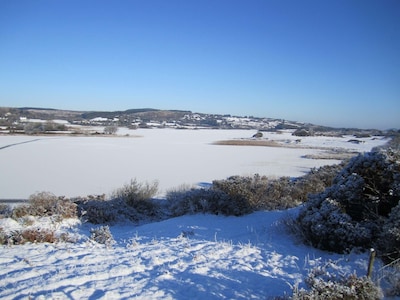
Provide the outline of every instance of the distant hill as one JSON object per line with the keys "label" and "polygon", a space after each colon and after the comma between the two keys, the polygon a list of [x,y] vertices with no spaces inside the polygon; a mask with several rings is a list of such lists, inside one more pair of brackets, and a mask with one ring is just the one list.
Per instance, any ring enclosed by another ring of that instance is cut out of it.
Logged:
{"label": "distant hill", "polygon": [[295,135],[303,136],[312,135],[334,135],[353,134],[357,136],[374,135],[382,135],[382,131],[372,129],[368,130],[364,130],[351,128],[334,128],[330,127],[280,119],[252,117],[253,116],[232,116],[228,114],[223,115],[217,114],[194,113],[190,111],[182,110],[162,110],[151,108],[144,108],[130,109],[123,111],[84,111],[62,110],[50,108],[22,107],[20,108],[0,107],[0,126],[14,128],[22,130],[23,128],[22,124],[28,120],[44,121],[65,120],[71,124],[82,125],[102,125],[106,126],[111,125],[123,126],[131,128],[167,127],[176,128],[204,128],[227,129],[252,129],[262,131],[273,131],[291,129],[295,131]]}

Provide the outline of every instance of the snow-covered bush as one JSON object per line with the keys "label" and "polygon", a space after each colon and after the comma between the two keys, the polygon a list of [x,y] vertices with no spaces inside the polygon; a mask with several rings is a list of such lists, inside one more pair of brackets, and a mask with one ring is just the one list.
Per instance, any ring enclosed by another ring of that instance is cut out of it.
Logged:
{"label": "snow-covered bush", "polygon": [[170,213],[174,216],[179,216],[187,214],[206,213],[229,215],[240,215],[247,211],[243,209],[243,207],[229,197],[228,195],[221,191],[212,189],[198,189],[190,188],[192,189],[173,190],[168,192],[166,196]]}
{"label": "snow-covered bush", "polygon": [[[388,218],[385,222],[382,227],[382,231],[380,232],[378,241],[379,245],[378,247],[383,254],[382,256],[389,261],[393,261],[400,258],[400,203],[394,208],[393,208]],[[399,291],[400,293],[400,286]]]}
{"label": "snow-covered bush", "polygon": [[7,235],[3,228],[1,226],[0,229],[0,245],[6,244],[7,240]]}
{"label": "snow-covered bush", "polygon": [[26,229],[22,231],[22,237],[25,243],[26,242],[30,242],[41,243],[45,242],[50,243],[55,243],[57,240],[54,230],[45,228],[43,228],[37,229],[34,228],[30,229]]}
{"label": "snow-covered bush", "polygon": [[2,204],[0,204],[0,218],[6,218],[11,216],[12,215],[12,211],[13,211],[10,205]]}
{"label": "snow-covered bush", "polygon": [[[333,185],[320,194],[310,196],[308,201],[299,214],[298,221],[302,230],[302,235],[308,242],[317,247],[338,252],[344,252],[355,247],[368,248],[374,246],[381,250],[379,255],[383,256],[387,253],[395,252],[394,258],[399,257],[398,242],[395,238],[399,234],[395,229],[399,221],[398,209],[393,209],[399,204],[400,194],[400,166],[399,153],[384,150],[362,154],[352,159],[333,181]],[[387,239],[389,234],[395,245],[385,242],[386,247],[381,245],[380,239]]]}
{"label": "snow-covered bush", "polygon": [[77,201],[78,207],[78,214],[80,219],[84,222],[88,222],[94,224],[112,224],[125,221],[131,221],[135,222],[150,217],[144,214],[138,213],[136,209],[130,206],[122,199],[118,198],[115,199],[108,200],[102,199],[84,199]]}
{"label": "snow-covered bush", "polygon": [[298,136],[302,137],[309,136],[313,136],[313,134],[312,130],[310,130],[303,128],[299,128],[301,129],[298,129],[294,132],[291,134],[294,136]]}
{"label": "snow-covered bush", "polygon": [[139,183],[135,179],[130,181],[131,182],[114,191],[111,195],[111,199],[106,200],[104,197],[94,197],[84,198],[76,200],[77,205],[78,205],[79,217],[88,222],[95,224],[105,224],[128,220],[133,221],[137,221],[145,219],[157,219],[159,213],[159,204],[151,198],[158,192],[158,183],[154,182],[151,184],[147,183],[143,184]]}
{"label": "snow-covered bush", "polygon": [[338,200],[346,209],[346,213],[350,215],[353,219],[358,221],[367,220],[374,220],[382,217],[387,217],[393,208],[398,204],[400,197],[400,153],[389,151],[377,151],[375,152],[370,152],[358,156],[352,159],[349,163],[335,179],[333,183],[337,187],[330,190],[331,197]]}
{"label": "snow-covered bush", "polygon": [[246,214],[252,212],[255,208],[259,206],[262,195],[265,191],[266,183],[269,179],[267,177],[256,174],[254,177],[250,177],[232,176],[224,180],[214,180],[212,187],[215,190],[221,191],[230,197],[231,201],[236,205],[240,215]]}
{"label": "snow-covered bush", "polygon": [[263,209],[275,209],[286,208],[288,204],[288,198],[290,186],[290,178],[284,177],[276,180],[270,179],[267,177],[256,174],[252,177],[232,176],[224,180],[217,180],[213,181],[213,189],[222,191],[228,195],[232,199],[243,206],[242,215],[256,210]]}
{"label": "snow-covered bush", "polygon": [[17,219],[28,215],[30,214],[30,206],[28,205],[18,205],[12,209],[11,216],[13,219]]}
{"label": "snow-covered bush", "polygon": [[319,168],[314,168],[310,170],[310,172],[303,176],[298,178],[294,181],[293,187],[291,191],[291,198],[295,199],[298,201],[305,202],[310,194],[314,194],[322,192],[328,187],[332,186],[334,178],[338,175],[345,165],[345,163],[339,163],[341,164],[329,165],[323,166]]}
{"label": "snow-covered bush", "polygon": [[177,216],[186,214],[203,213],[209,213],[240,216],[258,210],[287,209],[298,205],[307,199],[307,195],[311,193],[315,193],[323,191],[329,185],[331,185],[333,179],[342,168],[338,165],[313,169],[308,175],[294,179],[288,177],[284,177],[273,179],[256,174],[252,177],[236,176],[232,176],[224,180],[214,180],[211,188],[207,189],[196,189],[188,187],[181,189],[169,191],[167,194],[168,206],[172,215]]}
{"label": "snow-covered bush", "polygon": [[54,243],[58,241],[54,230],[50,229],[42,228],[29,228],[22,230],[15,230],[10,232],[0,231],[0,240],[1,244],[15,245],[19,245],[24,244],[28,242],[35,243]]}
{"label": "snow-covered bush", "polygon": [[90,231],[91,234],[90,239],[100,244],[103,244],[107,246],[111,246],[115,241],[110,230],[108,226],[103,226],[96,228],[92,228]]}
{"label": "snow-covered bush", "polygon": [[355,274],[357,273],[348,273],[348,271],[337,272],[338,268],[337,262],[328,259],[327,263],[314,265],[309,271],[304,281],[308,289],[303,288],[299,289],[297,284],[292,288],[293,294],[290,299],[302,300],[315,299],[325,299],[329,300],[344,299],[356,299],[369,300],[381,299],[383,295],[381,288],[377,285],[367,276],[360,277]]}
{"label": "snow-covered bush", "polygon": [[47,192],[39,192],[30,196],[28,205],[21,205],[17,206],[12,210],[11,215],[15,219],[23,217],[29,215],[42,217],[45,216],[58,216],[62,218],[73,218],[77,217],[77,205],[72,201],[63,197],[58,197],[51,193]]}
{"label": "snow-covered bush", "polygon": [[206,213],[208,210],[208,203],[204,196],[204,189],[194,189],[185,187],[178,190],[176,189],[168,191],[166,195],[166,199],[168,203],[168,209],[172,216],[175,217],[181,216],[187,214]]}
{"label": "snow-covered bush", "polygon": [[328,300],[345,299],[375,300],[382,299],[383,295],[381,289],[374,284],[368,277],[358,277],[354,274],[339,280],[335,278],[320,278],[319,274],[310,274],[307,280],[307,283],[310,289],[309,290],[299,289],[301,290],[294,289],[292,299],[295,300],[322,299]]}
{"label": "snow-covered bush", "polygon": [[217,180],[213,181],[213,189],[222,191],[234,199],[241,199],[246,205],[246,210],[243,214],[251,211],[265,209],[265,210],[284,209],[294,207],[305,201],[309,195],[323,191],[326,187],[331,185],[333,180],[342,168],[341,164],[332,166],[327,166],[316,169],[312,169],[311,172],[301,177],[293,179],[288,177],[284,177],[273,179],[256,174],[252,177],[232,176],[225,180]]}
{"label": "snow-covered bush", "polygon": [[385,296],[391,297],[396,296],[400,296],[400,258],[395,260],[379,269],[378,272],[377,278],[384,292]]}
{"label": "snow-covered bush", "polygon": [[149,198],[149,209],[143,209],[143,207],[133,207],[127,204],[125,200],[121,198],[110,199],[108,200],[100,198],[83,198],[76,201],[78,208],[78,217],[84,222],[88,222],[94,224],[110,224],[127,221],[136,222],[142,220],[156,220],[160,219],[162,214],[158,209],[158,205],[155,201],[153,204]]}
{"label": "snow-covered bush", "polygon": [[156,195],[158,191],[158,184],[157,180],[152,183],[140,183],[135,179],[131,179],[130,183],[126,184],[122,187],[116,190],[112,193],[111,197],[115,199],[121,199],[124,201],[130,206],[134,208],[139,212],[148,215],[154,215],[157,208],[155,202],[152,201],[152,197]]}
{"label": "snow-covered bush", "polygon": [[104,129],[104,133],[109,135],[113,135],[117,133],[118,129],[118,126],[116,125],[108,125],[110,126],[106,126]]}
{"label": "snow-covered bush", "polygon": [[126,211],[127,205],[123,200],[119,199],[108,200],[90,199],[83,199],[77,201],[78,207],[78,215],[84,222],[88,222],[94,224],[100,224],[113,223],[124,219],[124,215]]}
{"label": "snow-covered bush", "polygon": [[69,200],[63,197],[58,197],[51,193],[47,192],[40,192],[34,194],[29,197],[29,214],[36,216],[46,216],[59,215],[65,218],[72,218],[77,216],[76,204]]}

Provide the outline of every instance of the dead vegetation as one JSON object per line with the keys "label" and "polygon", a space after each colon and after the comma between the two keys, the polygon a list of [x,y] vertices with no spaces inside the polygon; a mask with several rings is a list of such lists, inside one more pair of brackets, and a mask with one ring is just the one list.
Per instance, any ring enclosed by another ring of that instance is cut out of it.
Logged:
{"label": "dead vegetation", "polygon": [[285,147],[289,145],[283,145],[275,141],[267,140],[244,139],[234,139],[232,140],[225,140],[217,141],[212,144],[217,145],[238,146],[254,146],[273,147]]}

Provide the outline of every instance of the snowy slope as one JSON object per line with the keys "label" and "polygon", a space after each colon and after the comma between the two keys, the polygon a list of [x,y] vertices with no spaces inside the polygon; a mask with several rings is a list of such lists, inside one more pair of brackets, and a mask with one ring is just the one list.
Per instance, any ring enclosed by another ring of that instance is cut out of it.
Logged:
{"label": "snowy slope", "polygon": [[74,229],[81,237],[80,242],[73,244],[68,243],[50,244],[28,244],[17,246],[1,246],[0,251],[0,299],[7,299],[199,299],[263,299],[290,293],[292,286],[302,281],[309,270],[316,265],[330,265],[329,271],[347,275],[353,272],[365,276],[368,257],[364,254],[338,255],[317,250],[298,243],[283,230],[282,219],[296,212],[295,208],[289,211],[265,212],[258,212],[242,217],[228,217],[208,215],[185,216],[164,221],[135,227],[131,225],[118,225],[111,228],[116,243],[110,248],[87,239],[88,230],[93,225],[85,224]]}

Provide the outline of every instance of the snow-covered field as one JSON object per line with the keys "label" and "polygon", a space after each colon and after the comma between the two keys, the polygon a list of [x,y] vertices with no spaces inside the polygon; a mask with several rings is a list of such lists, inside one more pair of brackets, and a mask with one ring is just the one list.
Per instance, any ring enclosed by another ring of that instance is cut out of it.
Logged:
{"label": "snow-covered field", "polygon": [[[229,217],[209,215],[191,215],[143,225],[121,224],[109,227],[116,242],[111,246],[98,244],[89,239],[92,224],[80,224],[78,220],[65,220],[62,224],[48,218],[46,222],[30,219],[32,228],[47,227],[60,232],[67,232],[76,239],[76,243],[34,244],[0,246],[0,299],[269,299],[291,293],[292,287],[297,284],[304,288],[304,278],[313,267],[324,267],[327,273],[343,275],[354,273],[364,277],[367,269],[368,254],[339,255],[321,251],[301,244],[284,230],[283,220],[299,210],[295,208],[287,211],[259,212],[240,217]],[[44,190],[67,196],[107,193],[133,178],[141,180],[159,180],[162,189],[176,187],[184,183],[194,184],[225,178],[231,175],[249,175],[254,173],[277,176],[300,176],[312,167],[332,163],[336,161],[304,159],[303,155],[316,153],[323,150],[235,146],[215,146],[212,142],[225,139],[246,138],[252,135],[253,131],[189,130],[139,130],[125,133],[142,137],[54,137],[0,136],[0,163],[1,167],[0,198],[25,198],[36,191]],[[339,138],[302,138],[302,143],[318,146],[341,147],[363,152],[386,142],[380,139],[365,138],[362,144],[347,143],[350,137]],[[17,230],[21,225],[10,219],[0,219],[0,226],[6,231]],[[271,139],[295,139],[289,134],[271,135]],[[375,264],[375,269],[380,270],[379,259]]]}
{"label": "snow-covered field", "polygon": [[[243,146],[218,146],[211,143],[221,140],[250,138],[255,132],[250,130],[199,130],[147,129],[131,130],[121,128],[118,132],[119,137],[26,136],[0,136],[0,199],[25,199],[37,191],[48,191],[61,196],[85,196],[91,194],[108,194],[134,178],[141,182],[158,180],[161,194],[172,188],[178,187],[183,184],[197,184],[236,175],[251,175],[256,174],[272,176],[301,176],[311,168],[338,162],[334,160],[320,160],[301,158],[305,155],[319,153],[323,150]],[[315,137],[303,137],[301,143],[305,146],[342,148],[362,152],[387,142],[381,139],[365,138],[361,144],[354,144],[347,141],[353,137],[348,136],[341,138]],[[289,133],[279,134],[265,133],[264,138],[281,141],[285,143],[299,139]]]}

